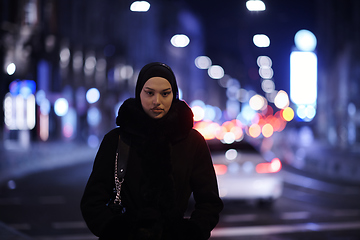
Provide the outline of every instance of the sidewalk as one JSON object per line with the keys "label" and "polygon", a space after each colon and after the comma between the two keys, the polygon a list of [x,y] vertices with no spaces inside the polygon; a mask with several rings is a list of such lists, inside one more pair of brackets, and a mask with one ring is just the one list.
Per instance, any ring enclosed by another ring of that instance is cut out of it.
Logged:
{"label": "sidewalk", "polygon": [[[6,182],[12,179],[37,172],[55,168],[62,167],[86,161],[93,161],[97,150],[90,147],[83,143],[67,142],[62,142],[48,142],[47,143],[39,142],[32,143],[28,148],[21,147],[18,143],[12,142],[0,142],[0,154],[1,158],[0,165],[0,182]],[[0,240],[31,240],[33,239],[9,227],[0,221]]]}
{"label": "sidewalk", "polygon": [[0,145],[0,154],[1,158],[0,165],[0,182],[7,181],[18,177],[36,172],[74,164],[85,161],[93,161],[95,157],[97,149],[91,148],[86,143],[56,141],[58,142],[32,142],[28,148],[22,148],[19,144],[12,142],[2,142]]}
{"label": "sidewalk", "polygon": [[342,149],[339,147],[335,147],[331,146],[325,142],[310,138],[305,141],[300,137],[292,132],[288,132],[288,133],[280,135],[276,138],[274,138],[274,144],[272,149],[276,155],[280,157],[284,164],[287,164],[306,174],[314,176],[323,179],[327,181],[348,183],[357,185],[360,184],[360,148],[353,147],[352,149]]}

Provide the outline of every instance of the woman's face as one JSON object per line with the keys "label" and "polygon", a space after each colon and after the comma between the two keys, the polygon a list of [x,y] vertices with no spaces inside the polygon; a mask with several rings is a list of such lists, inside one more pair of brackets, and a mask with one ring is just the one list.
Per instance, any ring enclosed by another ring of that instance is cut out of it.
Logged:
{"label": "woman's face", "polygon": [[166,115],[170,108],[173,100],[173,94],[172,90],[171,85],[165,78],[159,77],[153,77],[148,80],[145,83],[140,94],[140,98],[142,106],[145,112],[152,118],[159,119]]}

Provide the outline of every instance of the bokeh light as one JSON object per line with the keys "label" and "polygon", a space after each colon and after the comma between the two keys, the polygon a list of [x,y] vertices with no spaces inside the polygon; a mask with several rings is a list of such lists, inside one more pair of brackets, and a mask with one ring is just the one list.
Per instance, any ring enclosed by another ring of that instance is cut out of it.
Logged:
{"label": "bokeh light", "polygon": [[64,47],[66,48],[61,49],[60,54],[60,61],[63,63],[68,63],[70,59],[70,52],[69,48],[68,48]]}
{"label": "bokeh light", "polygon": [[190,42],[190,40],[186,35],[182,34],[177,34],[173,36],[170,41],[173,46],[176,47],[182,48],[187,46]]}
{"label": "bokeh light", "polygon": [[255,45],[256,46],[260,48],[265,48],[270,46],[270,40],[268,36],[264,34],[257,34],[253,36],[253,42]]}
{"label": "bokeh light", "polygon": [[264,67],[265,69],[265,67],[269,68],[272,67],[272,61],[270,57],[266,56],[259,56],[257,59],[257,65],[260,67]]}
{"label": "bokeh light", "polygon": [[289,106],[289,104],[290,104],[288,95],[285,91],[281,90],[277,93],[277,94],[274,100],[274,103],[277,108],[282,109],[283,109]]}
{"label": "bokeh light", "polygon": [[287,121],[291,121],[294,117],[294,112],[292,108],[288,107],[282,110],[282,115],[283,119]]}
{"label": "bokeh light", "polygon": [[261,127],[257,124],[253,124],[249,127],[248,131],[250,136],[254,138],[258,138],[256,137],[260,136],[261,132]]}
{"label": "bokeh light", "polygon": [[294,40],[296,47],[301,51],[314,51],[316,47],[317,43],[317,40],[315,36],[311,31],[303,29],[304,30],[299,30],[295,35]]}
{"label": "bokeh light", "polygon": [[96,58],[92,55],[91,55],[87,56],[87,57],[85,61],[84,69],[84,73],[89,76],[92,75],[95,69],[96,64],[97,62]]}
{"label": "bokeh light", "polygon": [[271,124],[267,123],[262,127],[262,132],[263,136],[267,138],[272,136],[274,131],[273,126]]}
{"label": "bokeh light", "polygon": [[224,77],[224,70],[221,66],[217,65],[212,65],[208,70],[208,74],[211,78],[216,79],[222,79],[220,78]]}
{"label": "bokeh light", "polygon": [[199,106],[195,106],[191,108],[192,111],[194,115],[194,121],[199,121],[203,120],[205,116],[205,112],[203,108]]}
{"label": "bokeh light", "polygon": [[90,104],[94,103],[98,101],[100,97],[100,93],[98,89],[94,88],[92,88],[88,90],[86,94],[86,99]]}
{"label": "bokeh light", "polygon": [[314,106],[310,105],[299,105],[298,108],[296,112],[298,117],[304,120],[305,121],[310,121],[314,118],[316,114],[316,110]]}
{"label": "bokeh light", "polygon": [[208,69],[212,64],[212,62],[210,58],[206,56],[200,56],[196,58],[194,62],[195,62],[196,67],[200,69]]}
{"label": "bokeh light", "polygon": [[226,159],[231,161],[236,159],[236,158],[238,154],[237,150],[235,149],[230,149],[226,151],[225,155]]}
{"label": "bokeh light", "polygon": [[68,111],[69,106],[68,101],[64,98],[60,98],[56,100],[54,104],[54,110],[56,115],[58,116],[62,116],[66,115],[66,114]]}
{"label": "bokeh light", "polygon": [[266,10],[266,7],[263,1],[259,0],[249,0],[246,2],[246,6],[249,11],[262,11]]}
{"label": "bokeh light", "polygon": [[270,93],[274,91],[275,89],[275,84],[272,80],[266,79],[262,81],[261,86],[262,90],[266,93]]}
{"label": "bokeh light", "polygon": [[260,67],[259,70],[259,75],[264,79],[271,79],[273,77],[274,73],[272,68],[270,67]]}
{"label": "bokeh light", "polygon": [[255,95],[254,96],[250,98],[249,102],[249,106],[253,109],[257,111],[263,108],[266,104],[266,99],[260,95],[257,94]]}
{"label": "bokeh light", "polygon": [[234,133],[230,132],[226,132],[228,133],[225,133],[223,140],[224,143],[229,144],[233,144],[231,143],[235,142],[236,139]]}
{"label": "bokeh light", "polygon": [[136,1],[132,3],[130,7],[130,10],[134,12],[147,12],[150,8],[150,4],[146,1]]}
{"label": "bokeh light", "polygon": [[16,65],[14,63],[10,63],[7,67],[6,70],[8,74],[9,75],[13,75],[15,73],[16,69]]}

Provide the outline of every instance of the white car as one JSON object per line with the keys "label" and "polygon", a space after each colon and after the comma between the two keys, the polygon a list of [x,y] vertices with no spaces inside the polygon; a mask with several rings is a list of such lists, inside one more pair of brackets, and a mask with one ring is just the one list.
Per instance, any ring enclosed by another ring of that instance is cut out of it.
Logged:
{"label": "white car", "polygon": [[209,140],[208,143],[212,156],[215,170],[217,177],[220,195],[222,199],[236,199],[241,200],[256,201],[261,204],[271,205],[272,202],[281,196],[283,188],[283,182],[280,171],[282,166],[281,162],[278,158],[274,158],[270,161],[266,161],[258,151],[249,143],[244,140],[230,144],[225,144],[218,140]]}

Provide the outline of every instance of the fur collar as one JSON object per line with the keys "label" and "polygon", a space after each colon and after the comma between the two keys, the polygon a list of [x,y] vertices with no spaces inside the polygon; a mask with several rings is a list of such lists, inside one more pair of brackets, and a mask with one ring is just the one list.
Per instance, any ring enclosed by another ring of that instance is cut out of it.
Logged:
{"label": "fur collar", "polygon": [[128,98],[121,106],[116,119],[116,123],[120,128],[120,133],[124,141],[130,141],[133,143],[144,143],[150,141],[153,139],[159,139],[173,143],[178,141],[186,137],[193,126],[193,114],[189,106],[183,101],[175,99],[168,113],[162,119],[154,119],[148,116],[143,110],[140,104],[133,98]]}

